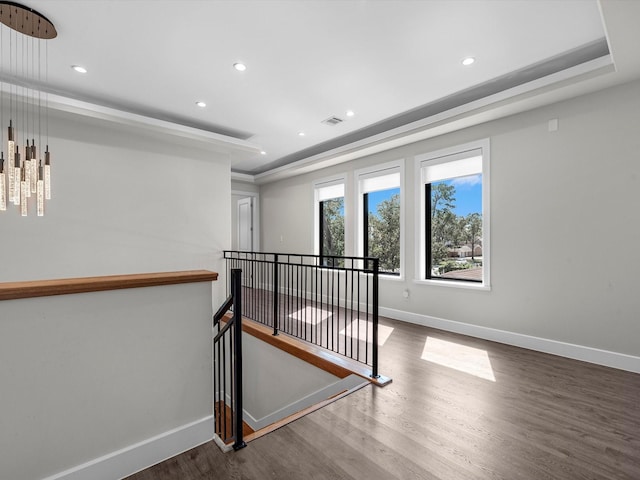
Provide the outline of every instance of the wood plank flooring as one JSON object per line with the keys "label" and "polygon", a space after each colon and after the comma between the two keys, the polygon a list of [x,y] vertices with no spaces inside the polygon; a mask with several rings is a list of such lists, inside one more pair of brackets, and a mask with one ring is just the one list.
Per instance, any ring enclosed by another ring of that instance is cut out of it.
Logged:
{"label": "wood plank flooring", "polygon": [[[223,454],[212,441],[130,477],[129,480],[280,479],[383,480],[406,479],[451,480],[546,480],[589,480],[640,479],[640,375],[562,358],[382,318],[381,323],[395,329],[380,351],[381,371],[393,378],[393,383],[383,388],[368,386],[255,441],[240,451]],[[450,353],[461,357],[458,346],[472,347],[475,353],[486,351],[495,381],[489,380],[421,359],[427,338],[450,342]]]}

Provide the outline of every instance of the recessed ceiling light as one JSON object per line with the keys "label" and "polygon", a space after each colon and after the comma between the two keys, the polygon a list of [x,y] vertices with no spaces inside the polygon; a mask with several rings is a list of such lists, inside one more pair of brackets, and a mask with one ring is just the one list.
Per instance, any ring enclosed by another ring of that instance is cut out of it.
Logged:
{"label": "recessed ceiling light", "polygon": [[197,106],[202,108],[206,107],[206,103],[202,101],[197,101],[196,104]]}
{"label": "recessed ceiling light", "polygon": [[467,57],[462,60],[462,63],[464,66],[468,66],[474,63],[475,62],[475,58],[473,57]]}
{"label": "recessed ceiling light", "polygon": [[266,155],[267,152],[265,151],[261,151],[260,154],[262,155]]}
{"label": "recessed ceiling light", "polygon": [[245,71],[247,68],[245,64],[241,63],[237,62],[239,63],[234,63],[234,68],[239,71]]}
{"label": "recessed ceiling light", "polygon": [[305,133],[303,132],[298,132],[298,136],[302,136],[301,137],[305,136]]}
{"label": "recessed ceiling light", "polygon": [[346,116],[351,117],[352,117],[356,114],[351,110],[349,110],[346,112]]}
{"label": "recessed ceiling light", "polygon": [[87,73],[87,69],[79,65],[72,65],[71,68],[77,72],[80,73]]}

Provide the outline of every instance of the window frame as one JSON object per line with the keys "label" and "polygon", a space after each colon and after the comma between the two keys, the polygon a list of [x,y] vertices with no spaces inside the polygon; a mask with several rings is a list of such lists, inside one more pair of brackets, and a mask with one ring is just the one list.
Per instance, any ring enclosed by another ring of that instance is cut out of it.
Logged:
{"label": "window frame", "polygon": [[[490,263],[491,252],[490,243],[490,139],[486,138],[471,142],[415,156],[415,197],[416,201],[415,216],[415,226],[420,225],[415,230],[416,259],[414,283],[439,286],[480,290],[491,290]],[[480,150],[482,155],[482,210],[483,232],[482,239],[483,261],[483,282],[477,282],[453,279],[426,278],[427,264],[429,254],[427,250],[427,232],[430,228],[430,224],[427,220],[426,192],[428,183],[424,180],[424,169],[428,166],[454,161],[465,153],[474,150]]]}
{"label": "window frame", "polygon": [[[346,174],[340,174],[338,175],[318,180],[313,182],[314,201],[314,221],[313,234],[314,254],[320,256],[322,255],[321,249],[322,247],[322,243],[321,239],[322,235],[320,211],[320,206],[321,202],[320,197],[320,190],[323,188],[330,187],[338,185],[342,185],[343,189],[343,198],[345,209],[344,219],[345,235],[345,251],[342,255],[347,255],[347,244],[346,240],[347,232],[347,210],[346,206],[347,202]],[[333,197],[337,198],[341,197]]]}
{"label": "window frame", "polygon": [[355,249],[356,255],[361,256],[365,256],[365,249],[367,230],[365,230],[365,217],[364,212],[365,194],[370,193],[363,191],[363,181],[366,179],[379,177],[399,172],[400,180],[400,270],[399,274],[393,274],[380,272],[380,278],[391,280],[404,281],[406,273],[405,262],[405,187],[404,171],[405,160],[401,159],[356,170],[354,173],[354,190],[357,196],[356,201],[356,210]]}

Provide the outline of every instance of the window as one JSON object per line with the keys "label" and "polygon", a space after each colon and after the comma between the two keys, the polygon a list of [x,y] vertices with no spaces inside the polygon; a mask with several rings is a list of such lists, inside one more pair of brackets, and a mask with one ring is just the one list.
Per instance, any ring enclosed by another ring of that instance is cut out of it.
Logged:
{"label": "window", "polygon": [[421,244],[422,252],[420,269],[421,279],[466,284],[489,285],[488,268],[489,251],[488,212],[488,140],[433,154],[418,157],[420,202],[421,208]]}
{"label": "window", "polygon": [[401,188],[402,178],[401,163],[396,162],[373,170],[361,171],[357,173],[360,211],[358,250],[362,256],[379,258],[379,271],[384,274],[400,276],[402,261],[402,193]]}
{"label": "window", "polygon": [[[319,183],[315,185],[316,214],[316,251],[321,257],[328,256],[344,256],[345,252],[345,225],[344,202],[344,179],[336,179],[336,180]],[[327,259],[321,259],[321,264],[326,264],[332,260]]]}

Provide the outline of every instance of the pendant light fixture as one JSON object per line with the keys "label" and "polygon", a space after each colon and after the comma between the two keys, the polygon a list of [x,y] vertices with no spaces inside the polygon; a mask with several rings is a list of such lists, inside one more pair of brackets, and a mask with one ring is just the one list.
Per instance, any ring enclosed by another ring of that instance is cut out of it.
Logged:
{"label": "pendant light fixture", "polygon": [[[0,1],[0,62],[2,79],[9,79],[8,83],[0,79],[0,132],[0,212],[16,207],[23,217],[35,212],[38,217],[45,214],[45,200],[51,199],[51,162],[48,144],[48,114],[46,114],[44,132],[42,128],[42,110],[47,108],[46,92],[43,106],[43,95],[40,89],[44,69],[45,84],[48,79],[48,48],[45,41],[57,37],[56,29],[47,18],[33,9],[14,2]],[[6,144],[4,137],[4,128],[8,112],[8,123]],[[44,164],[37,152],[44,152]],[[20,149],[21,141],[24,148],[21,156]],[[44,63],[41,57],[44,49]],[[7,149],[6,158],[4,152],[5,145]],[[32,85],[38,85],[37,91]],[[45,149],[41,148],[44,140]]]}

